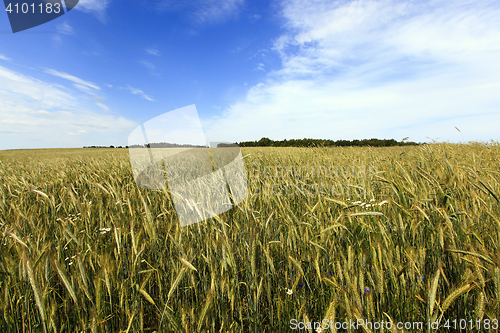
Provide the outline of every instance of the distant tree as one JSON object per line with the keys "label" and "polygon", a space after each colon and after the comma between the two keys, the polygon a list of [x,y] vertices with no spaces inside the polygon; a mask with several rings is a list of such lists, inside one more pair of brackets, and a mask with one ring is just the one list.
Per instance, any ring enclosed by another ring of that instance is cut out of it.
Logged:
{"label": "distant tree", "polygon": [[263,147],[270,146],[272,142],[273,141],[266,137],[261,138],[258,142],[259,147],[260,146],[265,146]]}

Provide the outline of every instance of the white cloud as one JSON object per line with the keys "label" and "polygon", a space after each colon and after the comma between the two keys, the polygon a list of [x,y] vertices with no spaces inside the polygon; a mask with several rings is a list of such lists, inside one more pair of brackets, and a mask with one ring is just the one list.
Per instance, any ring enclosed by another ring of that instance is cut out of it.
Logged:
{"label": "white cloud", "polygon": [[147,61],[140,61],[141,64],[148,69],[152,71],[156,69],[156,66],[153,64]]}
{"label": "white cloud", "polygon": [[424,141],[426,136],[452,140],[461,138],[454,126],[459,127],[468,140],[500,139],[498,132],[490,124],[500,117],[500,78],[500,23],[500,6],[493,1],[476,2],[435,0],[431,1],[318,1],[285,0],[282,5],[285,33],[275,40],[274,49],[282,60],[281,68],[268,72],[266,80],[250,89],[245,99],[228,107],[220,120],[205,120],[208,131],[226,141],[253,140],[266,136],[276,139],[310,137],[340,139],[368,138],[375,137],[396,139],[408,136],[413,140]]}
{"label": "white cloud", "polygon": [[45,73],[60,77],[75,83],[75,86],[85,91],[86,88],[91,88],[96,90],[100,90],[101,88],[93,83],[89,82],[67,73],[61,72],[51,69],[47,69],[46,68]]}
{"label": "white cloud", "polygon": [[93,95],[95,94],[95,90],[86,86],[78,84],[74,83],[76,84],[73,84],[74,87],[83,92],[88,94]]}
{"label": "white cloud", "polygon": [[129,132],[138,124],[123,117],[111,115],[103,115],[95,110],[96,106],[77,99],[70,89],[37,79],[0,66],[0,149],[50,147],[80,147],[88,145],[99,145],[114,144],[125,141]]}
{"label": "white cloud", "polygon": [[34,110],[30,111],[26,111],[30,114],[42,116],[54,116],[54,114],[50,112],[43,110]]}
{"label": "white cloud", "polygon": [[36,125],[36,123],[23,120],[17,119],[2,119],[1,118],[0,123],[4,124],[15,125],[32,125],[30,126]]}
{"label": "white cloud", "polygon": [[89,132],[85,130],[79,130],[75,132],[69,132],[68,135],[82,135],[89,134]]}
{"label": "white cloud", "polygon": [[149,48],[145,50],[148,54],[156,56],[160,56],[161,54],[162,53],[158,50],[153,48]]}
{"label": "white cloud", "polygon": [[0,54],[0,60],[10,61],[11,59],[7,57],[2,54]]}
{"label": "white cloud", "polygon": [[24,96],[27,102],[36,101],[36,106],[31,109],[37,109],[42,108],[46,109],[54,107],[60,107],[64,100],[65,104],[70,103],[73,99],[71,95],[57,87],[31,77],[15,72],[4,67],[0,66],[0,93],[5,94],[11,94],[17,96]]}
{"label": "white cloud", "polygon": [[261,15],[255,14],[254,15],[250,15],[249,18],[252,24],[253,23],[254,23],[261,18]]}
{"label": "white cloud", "polygon": [[132,94],[137,95],[138,95],[143,98],[150,101],[154,101],[154,99],[149,96],[142,91],[142,90],[128,86],[127,87],[127,88]]}
{"label": "white cloud", "polygon": [[199,25],[219,23],[238,16],[241,8],[245,0],[202,0],[190,1],[162,0],[157,2],[157,8],[162,11],[182,11],[189,12],[190,18],[193,23]]}
{"label": "white cloud", "polygon": [[54,34],[53,38],[52,39],[53,45],[56,47],[62,44],[62,39],[60,35],[58,34]]}
{"label": "white cloud", "polygon": [[92,13],[102,21],[104,21],[106,10],[108,6],[111,1],[109,0],[80,0],[78,4],[78,5],[74,8],[88,13]]}
{"label": "white cloud", "polygon": [[201,1],[197,9],[193,14],[195,17],[197,22],[201,24],[206,23],[213,23],[222,22],[230,18],[238,15],[239,10],[243,3],[243,0],[208,0],[206,1]]}
{"label": "white cloud", "polygon": [[57,27],[58,33],[66,35],[74,35],[74,31],[70,24],[69,23],[65,21]]}
{"label": "white cloud", "polygon": [[104,104],[99,102],[97,102],[96,105],[98,105],[102,110],[107,112],[110,111],[110,108]]}

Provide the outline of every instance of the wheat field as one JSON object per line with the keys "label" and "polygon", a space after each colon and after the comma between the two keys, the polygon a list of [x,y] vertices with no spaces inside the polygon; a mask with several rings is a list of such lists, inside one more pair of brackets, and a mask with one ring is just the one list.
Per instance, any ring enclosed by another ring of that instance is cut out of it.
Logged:
{"label": "wheat field", "polygon": [[[444,323],[448,320],[466,320],[467,331],[490,331],[500,312],[500,146],[496,143],[475,143],[463,144],[438,143],[413,147],[263,148],[242,148],[248,178],[248,196],[238,206],[213,219],[181,228],[168,190],[150,190],[139,188],[134,181],[127,149],[68,149],[0,151],[0,332],[291,332],[291,321],[306,323],[323,321],[338,322],[362,319],[366,321]],[[410,332],[415,329],[376,329],[366,326],[339,331]],[[304,331],[322,331],[313,326]],[[323,331],[337,331],[335,327]]]}

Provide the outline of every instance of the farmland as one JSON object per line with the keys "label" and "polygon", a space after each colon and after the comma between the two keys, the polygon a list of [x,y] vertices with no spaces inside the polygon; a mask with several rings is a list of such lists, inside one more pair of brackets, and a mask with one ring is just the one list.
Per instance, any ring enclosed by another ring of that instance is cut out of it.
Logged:
{"label": "farmland", "polygon": [[[127,149],[68,149],[0,151],[0,291],[0,332],[93,332],[287,332],[292,319],[303,323],[327,320],[337,322],[361,319],[374,322],[424,322],[441,320],[441,326],[449,319],[465,319],[469,331],[489,330],[500,312],[500,146],[496,144],[455,144],[442,143],[408,147],[242,148],[248,179],[248,197],[236,207],[210,220],[181,228],[168,190],[150,190],[139,188],[134,181]],[[364,331],[378,331],[365,326]]]}

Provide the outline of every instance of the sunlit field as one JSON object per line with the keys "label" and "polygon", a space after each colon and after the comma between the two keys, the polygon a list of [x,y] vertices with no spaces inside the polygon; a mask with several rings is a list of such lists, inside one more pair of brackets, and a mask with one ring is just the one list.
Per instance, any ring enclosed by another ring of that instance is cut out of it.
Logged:
{"label": "sunlit field", "polygon": [[[235,208],[207,221],[181,228],[168,190],[150,190],[139,188],[133,178],[128,149],[72,149],[0,151],[0,312],[0,332],[289,332],[306,326],[305,331],[315,332],[315,323],[342,323],[362,319],[368,325],[338,330],[353,332],[408,332],[429,331],[429,324],[440,320],[440,331],[458,330],[466,325],[465,331],[493,331],[500,312],[500,145],[475,143],[466,145],[432,144],[413,147],[372,148],[368,147],[316,148],[242,148],[248,179],[248,197]],[[393,329],[376,329],[367,323],[391,323]],[[397,329],[399,323],[424,323],[421,327]],[[323,326],[323,332],[338,331],[334,328]]]}

